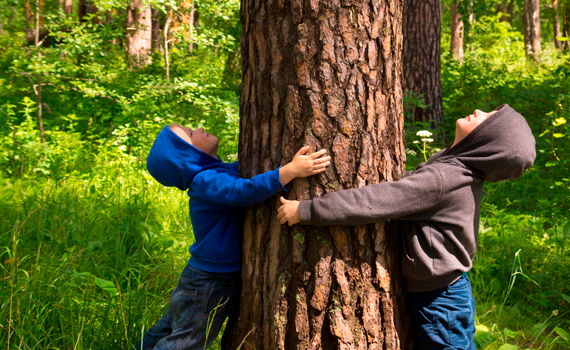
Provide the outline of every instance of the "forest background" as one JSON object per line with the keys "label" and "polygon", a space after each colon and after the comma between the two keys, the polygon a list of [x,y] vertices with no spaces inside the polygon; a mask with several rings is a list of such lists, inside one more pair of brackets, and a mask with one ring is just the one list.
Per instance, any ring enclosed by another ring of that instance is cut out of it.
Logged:
{"label": "forest background", "polygon": [[[166,310],[171,292],[189,256],[188,247],[194,242],[185,193],[158,185],[146,172],[145,159],[154,137],[165,124],[176,122],[196,128],[203,127],[220,138],[219,156],[225,161],[236,161],[239,129],[238,107],[241,82],[239,1],[155,0],[145,3],[134,0],[36,0],[2,0],[0,15],[0,349],[129,349]],[[441,122],[415,121],[414,112],[427,108],[423,95],[412,92],[405,94],[407,169],[412,168],[453,139],[455,119],[471,114],[475,107],[487,112],[506,102],[526,117],[537,140],[537,161],[520,180],[485,185],[478,251],[471,274],[477,306],[477,344],[479,349],[564,349],[570,347],[570,251],[570,175],[570,126],[570,65],[567,42],[570,0],[540,4],[539,52],[525,50],[525,1],[478,0],[453,2],[446,0],[441,5]],[[452,25],[459,14],[463,19],[461,54],[451,51]],[[433,137],[416,135],[421,130],[429,130]]]}

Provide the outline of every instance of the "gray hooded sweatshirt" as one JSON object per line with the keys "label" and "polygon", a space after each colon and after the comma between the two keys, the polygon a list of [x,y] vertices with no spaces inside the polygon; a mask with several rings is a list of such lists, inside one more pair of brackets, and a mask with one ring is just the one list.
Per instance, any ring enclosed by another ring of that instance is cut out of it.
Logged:
{"label": "gray hooded sweatshirt", "polygon": [[471,269],[477,246],[481,199],[484,181],[494,182],[519,178],[533,163],[536,155],[534,138],[528,125],[523,117],[508,105],[503,105],[452,148],[445,149],[435,154],[425,163],[419,164],[413,171],[400,181],[386,182],[361,188],[332,192],[322,197],[300,203],[300,223],[306,225],[361,225],[394,218],[405,222],[404,251],[402,255],[402,271],[407,283],[406,290],[413,292],[430,291],[450,285]]}

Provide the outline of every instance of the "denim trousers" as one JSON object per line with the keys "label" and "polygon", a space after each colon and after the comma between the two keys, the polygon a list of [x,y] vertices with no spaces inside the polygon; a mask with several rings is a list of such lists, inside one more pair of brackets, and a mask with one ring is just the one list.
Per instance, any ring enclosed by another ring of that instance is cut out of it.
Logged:
{"label": "denim trousers", "polygon": [[177,286],[171,296],[168,310],[155,326],[151,328],[135,346],[136,350],[199,350],[207,349],[216,338],[233,305],[239,301],[241,290],[241,278],[214,278],[201,273],[191,268],[187,265],[180,276]]}
{"label": "denim trousers", "polygon": [[463,274],[461,278],[449,286],[428,292],[408,293],[408,309],[410,314],[416,348],[423,349],[456,349],[475,350],[474,340],[475,330],[475,302],[473,297],[471,284],[467,274]]}

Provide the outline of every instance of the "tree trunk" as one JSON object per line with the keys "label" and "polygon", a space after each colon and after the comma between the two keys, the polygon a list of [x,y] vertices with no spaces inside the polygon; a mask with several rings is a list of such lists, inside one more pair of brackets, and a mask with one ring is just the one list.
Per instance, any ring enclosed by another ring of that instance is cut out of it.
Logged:
{"label": "tree trunk", "polygon": [[464,25],[462,15],[458,11],[458,5],[461,0],[458,0],[452,4],[451,25],[451,51],[452,55],[455,60],[463,60],[464,54],[463,43]]}
{"label": "tree trunk", "polygon": [[72,9],[72,0],[63,0],[63,9],[66,15],[69,15],[71,13]]}
{"label": "tree trunk", "polygon": [[195,5],[194,0],[192,0],[190,11],[190,20],[189,31],[190,29],[189,36],[189,51],[190,55],[193,51],[194,37],[194,21]]}
{"label": "tree trunk", "polygon": [[512,22],[514,11],[514,6],[515,0],[510,0],[510,1],[507,7],[507,13],[509,14],[508,21],[509,23],[513,23]]}
{"label": "tree trunk", "polygon": [[[240,103],[240,175],[248,177],[273,169],[288,162],[302,145],[310,145],[313,152],[324,147],[332,157],[333,163],[324,174],[310,178],[294,180],[286,196],[290,199],[306,200],[333,191],[400,179],[404,172],[403,118],[401,80],[401,2],[395,0],[377,1],[373,0],[349,1],[324,0],[319,2],[292,1],[258,2],[242,0],[241,21],[243,26],[241,43],[243,84]],[[399,273],[400,252],[394,227],[385,222],[359,227],[340,227],[282,226],[276,218],[278,197],[245,210],[241,307],[227,325],[222,348],[236,350],[244,340],[255,349],[386,349],[412,348],[408,318],[404,309],[403,281]]]}
{"label": "tree trunk", "polygon": [[556,39],[557,37],[561,37],[562,36],[560,28],[560,22],[558,12],[558,0],[553,0],[552,4],[553,14],[553,18],[554,40],[555,46],[558,50],[562,50],[562,43],[561,41]]}
{"label": "tree trunk", "polygon": [[26,31],[26,42],[29,44],[33,42],[35,42],[35,30],[33,27],[34,22],[32,18],[34,11],[32,10],[32,6],[30,2],[30,0],[27,0],[25,4],[25,9]]}
{"label": "tree trunk", "polygon": [[[92,1],[88,0],[79,0],[78,7],[78,14],[79,20],[83,22],[87,20],[87,16],[90,15],[95,15],[99,12],[96,6]],[[94,23],[100,23],[99,19],[96,17],[94,17],[93,20]]]}
{"label": "tree trunk", "polygon": [[149,63],[149,56],[152,46],[152,22],[151,9],[149,5],[145,5],[143,0],[132,0],[131,5],[127,7],[127,34],[125,37],[127,56],[131,69],[144,66]]}
{"label": "tree trunk", "polygon": [[[563,15],[563,25],[564,37],[569,37],[570,35],[570,25],[569,21],[570,9],[570,1],[565,1],[565,3]],[[570,45],[567,40],[563,45],[566,49],[570,49]]]}
{"label": "tree trunk", "polygon": [[424,103],[429,106],[425,109],[415,108],[412,112],[415,121],[426,122],[430,120],[437,123],[443,123],[441,88],[440,40],[441,36],[441,6],[439,0],[422,1],[418,0],[406,0],[404,4],[403,29],[403,46],[402,57],[403,85],[404,92],[412,91],[417,95],[424,94]]}
{"label": "tree trunk", "polygon": [[152,18],[152,51],[155,52],[159,52],[161,48],[161,41],[160,18],[160,11],[157,9],[153,9],[151,10]]}
{"label": "tree trunk", "polygon": [[169,11],[167,14],[164,30],[164,47],[165,63],[165,67],[166,79],[169,81],[170,76],[169,71],[169,58],[168,41],[169,43],[168,37],[169,27],[172,20],[172,11]]}
{"label": "tree trunk", "polygon": [[540,0],[525,0],[524,5],[523,21],[525,42],[525,51],[528,60],[538,62],[541,48],[540,41]]}
{"label": "tree trunk", "polygon": [[507,3],[504,1],[497,5],[497,12],[501,12],[503,14],[500,18],[499,21],[506,22],[508,21],[508,18],[507,13],[508,15]]}

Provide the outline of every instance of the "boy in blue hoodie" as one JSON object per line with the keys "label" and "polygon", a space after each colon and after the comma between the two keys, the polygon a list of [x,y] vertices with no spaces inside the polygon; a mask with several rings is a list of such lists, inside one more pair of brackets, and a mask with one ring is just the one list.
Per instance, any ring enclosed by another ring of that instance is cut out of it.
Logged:
{"label": "boy in blue hoodie", "polygon": [[325,150],[306,155],[309,146],[302,147],[289,164],[245,180],[238,175],[238,162],[224,163],[217,156],[218,139],[201,128],[195,130],[175,124],[164,127],[155,140],[147,159],[147,170],[163,186],[173,186],[188,192],[191,218],[195,240],[190,248],[191,258],[181,274],[178,284],[171,296],[168,310],[155,326],[149,330],[134,348],[139,349],[206,349],[216,337],[232,306],[240,297],[241,271],[241,244],[243,224],[243,207],[258,203],[286,190],[286,185],[296,177],[305,177],[321,173],[330,163],[330,157],[323,157]]}

